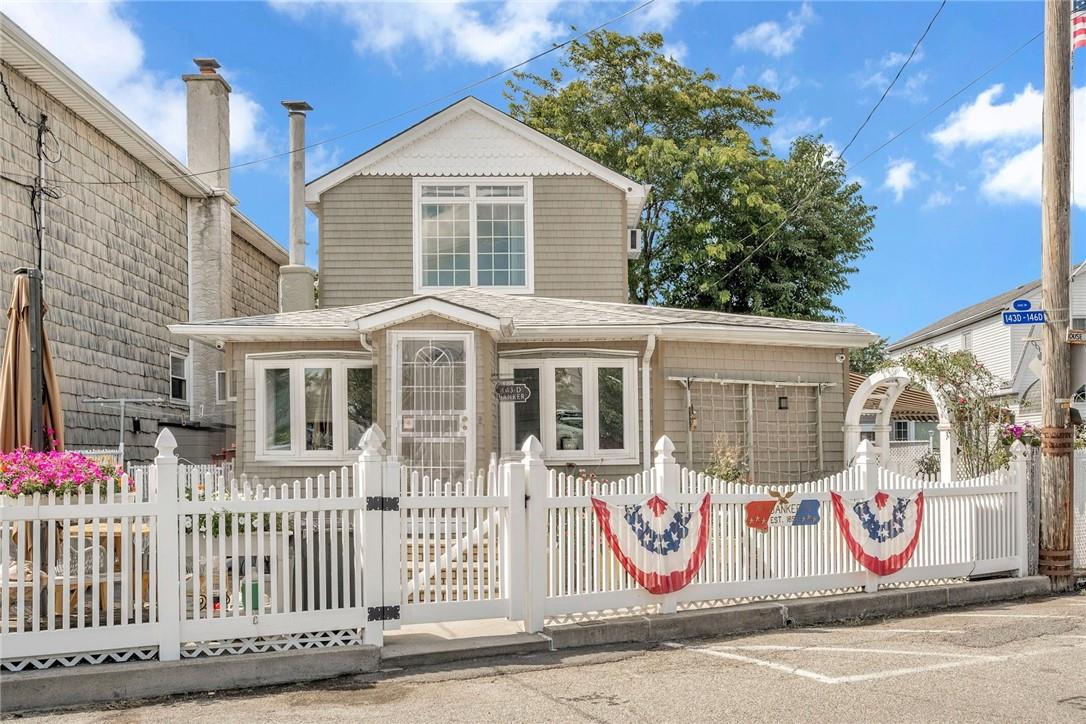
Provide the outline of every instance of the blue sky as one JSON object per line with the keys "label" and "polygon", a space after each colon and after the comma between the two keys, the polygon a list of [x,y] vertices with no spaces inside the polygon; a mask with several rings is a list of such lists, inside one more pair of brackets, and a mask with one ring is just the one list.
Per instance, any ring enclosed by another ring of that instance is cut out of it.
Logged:
{"label": "blue sky", "polygon": [[[215,56],[235,90],[232,102],[234,162],[247,162],[286,150],[286,116],[278,102],[301,97],[314,105],[307,132],[312,142],[367,125],[472,82],[568,37],[570,24],[588,28],[637,4],[550,1],[523,3],[247,3],[171,2],[72,4],[5,3],[5,11],[182,159],[184,155],[184,92],[179,76],[192,70],[191,57]],[[838,301],[848,320],[895,339],[955,309],[1039,276],[1039,162],[1042,44],[1040,39],[897,141],[849,172],[863,183],[865,200],[878,206],[873,248]],[[691,67],[713,69],[725,83],[769,85],[782,95],[771,139],[781,150],[798,133],[817,132],[840,149],[861,121],[935,11],[934,2],[680,3],[660,0],[612,27],[627,32],[661,30],[671,52]],[[987,3],[959,0],[948,4],[913,63],[845,159],[858,161],[1043,28],[1042,3]],[[286,242],[286,158],[234,170],[231,183],[244,212],[280,241]],[[309,154],[310,179],[438,109],[442,103],[319,147]],[[1074,70],[1076,136],[1086,143],[1086,70]],[[1078,163],[1072,224],[1075,230],[1086,220],[1086,163]],[[471,91],[483,100],[504,108],[500,79]],[[1080,234],[1075,234],[1074,259],[1086,257]],[[553,53],[530,68],[545,71],[558,55]]]}

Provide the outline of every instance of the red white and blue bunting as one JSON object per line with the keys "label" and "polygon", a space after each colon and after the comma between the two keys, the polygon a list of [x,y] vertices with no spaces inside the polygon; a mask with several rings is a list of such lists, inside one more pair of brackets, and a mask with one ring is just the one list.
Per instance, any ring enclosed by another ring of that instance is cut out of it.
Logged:
{"label": "red white and blue bunting", "polygon": [[880,491],[870,499],[845,501],[838,493],[831,493],[833,509],[840,530],[853,557],[867,569],[879,576],[890,575],[902,569],[912,557],[918,543],[923,514],[924,502],[923,492],[919,491],[910,497],[896,497]]}
{"label": "red white and blue bunting", "polygon": [[628,505],[613,505],[601,499],[591,498],[595,514],[610,548],[624,569],[644,588],[654,594],[666,594],[680,590],[689,584],[704,561],[708,540],[710,496],[706,494],[698,506],[688,513],[672,507],[660,497],[655,495],[640,503]]}

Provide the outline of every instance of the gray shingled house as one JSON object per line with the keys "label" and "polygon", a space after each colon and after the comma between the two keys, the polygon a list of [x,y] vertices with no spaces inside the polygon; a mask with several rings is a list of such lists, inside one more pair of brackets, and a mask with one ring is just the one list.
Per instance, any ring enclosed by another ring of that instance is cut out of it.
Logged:
{"label": "gray shingled house", "polygon": [[355,458],[361,433],[373,421],[385,430],[391,451],[416,470],[448,480],[485,465],[492,455],[514,452],[530,433],[541,439],[548,464],[590,470],[604,476],[638,470],[651,463],[653,440],[666,433],[675,441],[677,459],[696,468],[705,465],[715,444],[737,448],[758,481],[799,480],[844,466],[843,425],[849,349],[872,342],[874,335],[853,326],[627,304],[627,259],[640,251],[636,226],[648,189],[473,98],[465,98],[306,185],[304,202],[319,217],[320,309],[174,325],[176,334],[226,349],[229,368],[237,378],[239,471],[276,479],[318,473]]}
{"label": "gray shingled house", "polygon": [[[229,87],[210,59],[202,62],[201,72],[183,77],[188,90],[189,132],[188,167],[180,162],[78,76],[6,17],[0,14],[0,67],[14,103],[33,120],[45,112],[52,133],[46,177],[55,181],[60,197],[47,199],[43,261],[47,332],[51,341],[65,409],[67,445],[77,448],[117,448],[120,434],[119,403],[88,402],[92,399],[161,400],[126,404],[125,458],[130,461],[149,460],[159,425],[168,423],[176,433],[185,459],[202,463],[234,441],[232,387],[220,350],[170,334],[168,325],[192,320],[271,313],[277,310],[279,268],[288,262],[285,250],[238,211],[225,172],[190,175],[229,166]],[[35,228],[26,190],[7,180],[0,187],[0,300],[8,304],[14,268],[34,265],[36,253]],[[19,121],[5,100],[0,127],[3,173],[11,179],[30,179],[37,173],[35,133]],[[0,336],[8,322],[0,314]]]}

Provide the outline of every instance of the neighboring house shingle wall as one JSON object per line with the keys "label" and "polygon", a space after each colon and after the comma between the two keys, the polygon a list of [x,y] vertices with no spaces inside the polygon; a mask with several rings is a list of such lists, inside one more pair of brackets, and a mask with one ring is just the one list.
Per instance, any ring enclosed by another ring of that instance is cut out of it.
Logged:
{"label": "neighboring house shingle wall", "polygon": [[[116,446],[118,419],[116,412],[78,402],[82,397],[168,397],[171,338],[166,326],[187,320],[187,242],[185,201],[181,195],[156,179],[146,167],[5,63],[2,70],[18,106],[33,119],[43,110],[58,141],[49,154],[61,156],[59,163],[50,164],[50,178],[98,181],[137,178],[149,183],[114,185],[63,185],[61,199],[48,199],[44,261],[45,300],[49,307],[45,328],[51,342],[62,392],[69,446]],[[31,213],[25,190],[5,180],[0,186],[3,202],[0,212],[0,297],[5,309],[10,298],[13,268],[33,263],[35,244]],[[37,173],[33,131],[18,122],[10,108],[4,107],[0,133],[5,174],[25,178]],[[128,436],[128,452],[131,459],[151,458],[155,429]],[[0,330],[6,329],[6,317],[0,317]]]}
{"label": "neighboring house shingle wall", "polygon": [[250,316],[275,312],[278,308],[278,288],[277,281],[279,268],[275,261],[255,248],[238,234],[234,232],[232,239],[233,272],[234,282],[232,298],[233,302],[234,316]]}
{"label": "neighboring house shingle wall", "polygon": [[[320,306],[333,307],[373,302],[413,295],[412,178],[400,176],[358,176],[347,180],[323,193],[321,200],[320,223]],[[541,176],[533,179],[535,295],[610,302],[627,302],[627,269],[624,236],[625,199],[619,190],[596,178],[585,176]]]}

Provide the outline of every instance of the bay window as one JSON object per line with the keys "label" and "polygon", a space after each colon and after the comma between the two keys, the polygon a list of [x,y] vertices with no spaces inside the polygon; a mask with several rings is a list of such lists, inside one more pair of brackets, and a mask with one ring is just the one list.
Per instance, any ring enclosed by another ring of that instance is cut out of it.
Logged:
{"label": "bay window", "polygon": [[543,445],[547,460],[591,464],[636,464],[638,455],[637,439],[638,419],[636,359],[610,358],[557,359],[506,359],[501,362],[502,377],[527,386],[530,394],[526,402],[502,402],[502,445],[504,453],[518,450],[529,435],[535,435]]}
{"label": "bay window", "polygon": [[532,179],[421,179],[415,179],[414,244],[415,291],[465,286],[485,287],[514,292],[530,293],[533,288],[532,247]]}
{"label": "bay window", "polygon": [[313,460],[344,459],[359,447],[360,438],[373,421],[373,388],[372,369],[368,361],[336,359],[320,360],[287,360],[266,359],[253,362],[256,413],[255,420],[256,455],[259,460],[288,460],[302,462]]}

